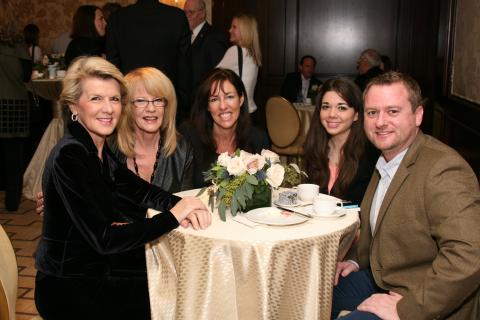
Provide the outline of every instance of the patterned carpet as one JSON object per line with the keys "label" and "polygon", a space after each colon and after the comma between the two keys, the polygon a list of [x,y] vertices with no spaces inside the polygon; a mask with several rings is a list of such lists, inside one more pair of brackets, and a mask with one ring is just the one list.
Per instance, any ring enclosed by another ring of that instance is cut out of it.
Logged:
{"label": "patterned carpet", "polygon": [[34,208],[35,204],[31,201],[23,199],[17,212],[7,212],[4,208],[4,191],[0,192],[0,223],[7,233],[11,240],[16,254],[17,260],[19,277],[18,282],[18,297],[16,305],[16,320],[32,319],[37,313],[34,302],[35,270],[33,257],[41,234],[42,222],[42,218],[36,214]]}

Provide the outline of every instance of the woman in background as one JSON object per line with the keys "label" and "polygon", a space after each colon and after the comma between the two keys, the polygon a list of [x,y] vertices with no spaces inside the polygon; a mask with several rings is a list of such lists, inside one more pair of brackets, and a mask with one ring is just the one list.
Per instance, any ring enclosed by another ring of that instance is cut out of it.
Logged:
{"label": "woman in background", "polygon": [[39,46],[39,41],[40,31],[38,27],[34,24],[28,24],[24,29],[24,36],[25,42],[27,46],[31,57],[32,57],[32,61],[34,64],[41,61],[43,57],[42,52],[42,51]]}
{"label": "woman in background", "polygon": [[[150,314],[144,250],[144,245],[181,224],[191,223],[195,229],[208,227],[211,216],[199,199],[192,197],[179,198],[139,178],[116,159],[106,143],[106,137],[112,134],[119,120],[127,90],[121,73],[115,66],[100,57],[81,57],[70,66],[64,79],[60,102],[70,108],[72,120],[68,132],[52,151],[46,164],[43,179],[44,203],[44,216],[42,236],[36,254],[36,265],[35,302],[40,315],[45,319],[150,319]],[[145,218],[146,208],[153,208],[162,212],[151,218]],[[137,210],[131,211],[122,210],[126,201],[137,206]]]}
{"label": "woman in background", "polygon": [[105,42],[106,22],[102,11],[99,7],[92,5],[82,5],[76,10],[73,20],[73,25],[71,37],[72,39],[69,44],[65,53],[65,61],[67,68],[75,58],[81,56],[102,56],[105,52]]}
{"label": "woman in background", "polygon": [[219,68],[224,68],[233,70],[238,75],[240,75],[239,66],[238,50],[237,46],[241,47],[243,60],[241,78],[246,89],[249,109],[248,107],[249,114],[257,110],[257,106],[254,100],[254,94],[258,73],[258,68],[262,65],[261,60],[262,60],[259,39],[257,23],[256,18],[250,15],[241,14],[233,17],[229,31],[230,35],[230,40],[233,44],[226,52],[224,56],[217,66]]}
{"label": "woman in background", "polygon": [[18,15],[11,1],[0,0],[0,171],[0,183],[5,192],[5,210],[10,211],[17,211],[20,202],[22,190],[22,177],[25,163],[24,154],[26,139],[29,135],[29,117],[28,94],[24,83],[30,80],[32,65],[22,34],[22,30],[17,25]]}
{"label": "woman in background", "polygon": [[263,131],[251,125],[246,91],[242,81],[234,72],[228,69],[214,69],[198,87],[192,111],[191,122],[182,125],[182,132],[187,140],[192,143],[194,151],[194,187],[202,187],[210,183],[204,181],[203,172],[207,171],[216,160],[219,154],[226,152],[233,154],[237,148],[253,153],[260,153],[262,149],[269,149],[270,145],[267,134]]}
{"label": "woman in background", "polygon": [[373,171],[379,153],[367,140],[363,128],[363,106],[361,93],[358,87],[348,79],[342,78],[334,78],[326,81],[322,87],[311,125],[304,146],[305,171],[308,175],[308,181],[319,185],[321,193],[330,194],[345,200],[349,200],[356,204],[360,204]]}

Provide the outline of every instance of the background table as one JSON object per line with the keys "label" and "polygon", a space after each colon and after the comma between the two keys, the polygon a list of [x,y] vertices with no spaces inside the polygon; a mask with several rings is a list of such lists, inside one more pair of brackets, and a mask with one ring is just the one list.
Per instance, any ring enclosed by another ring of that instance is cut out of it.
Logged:
{"label": "background table", "polygon": [[[330,319],[331,299],[336,262],[345,255],[353,240],[359,224],[358,213],[350,213],[338,219],[325,219],[317,218],[298,225],[277,227],[263,225],[252,228],[236,222],[228,215],[226,223],[220,220],[217,213],[213,213],[213,224],[206,230],[197,231],[180,227],[146,246],[146,255],[152,319]],[[181,194],[195,195],[197,191],[189,191]]]}
{"label": "background table", "polygon": [[41,180],[45,162],[51,150],[61,138],[64,133],[64,123],[62,111],[62,106],[57,102],[62,89],[62,79],[39,79],[33,80],[29,83],[29,90],[34,94],[51,101],[53,110],[52,114],[53,118],[46,129],[26,170],[23,177],[23,195],[30,200],[35,200],[37,192],[41,191]]}
{"label": "background table", "polygon": [[293,103],[294,106],[298,113],[300,120],[300,131],[301,131],[299,136],[303,136],[304,139],[308,133],[315,109],[315,106],[310,104],[298,103]]}

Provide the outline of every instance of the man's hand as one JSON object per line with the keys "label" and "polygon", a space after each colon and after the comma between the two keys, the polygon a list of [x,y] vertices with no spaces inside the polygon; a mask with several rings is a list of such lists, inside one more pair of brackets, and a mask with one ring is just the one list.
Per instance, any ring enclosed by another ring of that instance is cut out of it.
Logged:
{"label": "man's hand", "polygon": [[376,315],[382,319],[393,320],[400,320],[396,308],[397,304],[403,297],[399,294],[391,291],[387,294],[374,294],[362,302],[357,308],[359,311],[363,311],[372,313]]}
{"label": "man's hand", "polygon": [[334,282],[334,287],[338,284],[340,274],[343,278],[344,277],[348,276],[351,272],[355,272],[359,270],[358,269],[357,266],[353,263],[349,261],[344,261],[342,262],[338,262],[337,264]]}
{"label": "man's hand", "polygon": [[36,213],[40,215],[41,216],[43,216],[44,206],[44,201],[43,194],[42,192],[38,192],[36,195]]}

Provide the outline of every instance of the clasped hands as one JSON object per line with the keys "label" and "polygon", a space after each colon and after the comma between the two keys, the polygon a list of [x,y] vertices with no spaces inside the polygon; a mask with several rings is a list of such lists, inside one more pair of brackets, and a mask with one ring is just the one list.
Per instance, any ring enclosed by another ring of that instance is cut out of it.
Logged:
{"label": "clasped hands", "polygon": [[[177,220],[182,227],[187,228],[190,224],[196,230],[200,229],[204,229],[208,227],[211,223],[211,214],[202,202],[198,198],[194,197],[184,197],[170,210]],[[44,207],[43,194],[42,192],[37,193],[36,210],[37,214],[43,216]],[[124,222],[115,222],[111,225],[118,226],[124,224]]]}

